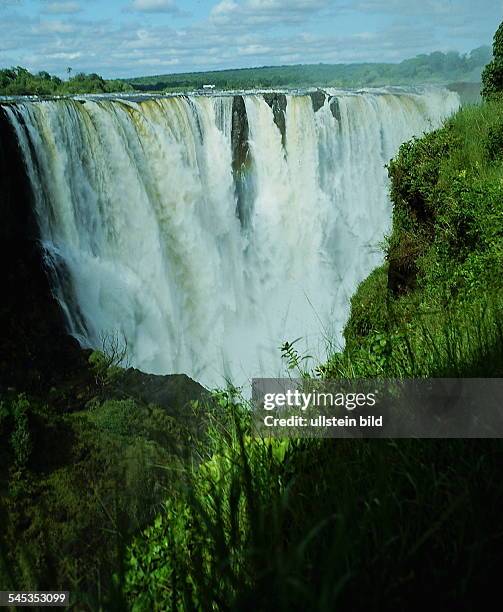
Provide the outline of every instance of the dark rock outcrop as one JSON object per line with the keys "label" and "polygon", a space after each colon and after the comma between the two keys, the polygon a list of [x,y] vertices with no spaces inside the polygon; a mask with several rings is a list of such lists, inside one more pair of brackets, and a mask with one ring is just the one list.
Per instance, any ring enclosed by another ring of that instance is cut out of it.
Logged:
{"label": "dark rock outcrop", "polygon": [[333,97],[330,101],[330,109],[332,114],[335,119],[339,122],[341,121],[341,115],[339,102],[337,98]]}
{"label": "dark rock outcrop", "polygon": [[312,102],[314,112],[316,112],[323,107],[325,103],[326,95],[324,91],[320,90],[316,90],[315,92],[310,92],[309,96],[310,95]]}
{"label": "dark rock outcrop", "polygon": [[164,409],[171,416],[176,417],[185,416],[188,403],[193,400],[201,400],[209,397],[209,392],[200,384],[184,374],[162,375],[147,374],[132,367],[122,373],[116,387],[113,391],[122,395],[131,397],[147,404],[154,404]]}
{"label": "dark rock outcrop", "polygon": [[232,108],[232,154],[233,152],[232,167],[234,173],[239,172],[248,165],[250,156],[249,149],[249,127],[244,100],[242,96],[234,96]]}
{"label": "dark rock outcrop", "polygon": [[232,168],[237,202],[236,213],[243,227],[247,227],[249,223],[250,211],[247,201],[253,199],[250,195],[252,188],[248,180],[248,172],[251,161],[251,156],[249,146],[249,126],[244,99],[242,96],[234,96],[232,110],[232,130],[231,134],[232,154]]}
{"label": "dark rock outcrop", "polygon": [[266,103],[269,105],[273,112],[274,121],[281,134],[283,147],[285,146],[286,138],[286,117],[285,115],[287,107],[287,99],[285,94],[275,92],[273,93],[265,93],[263,97]]}
{"label": "dark rock outcrop", "polygon": [[86,358],[76,341],[66,333],[64,319],[60,308],[51,291],[39,240],[38,228],[34,213],[31,189],[15,133],[4,110],[0,107],[0,275],[3,298],[0,303],[0,388],[11,387],[34,392],[56,385],[70,374],[86,371]]}

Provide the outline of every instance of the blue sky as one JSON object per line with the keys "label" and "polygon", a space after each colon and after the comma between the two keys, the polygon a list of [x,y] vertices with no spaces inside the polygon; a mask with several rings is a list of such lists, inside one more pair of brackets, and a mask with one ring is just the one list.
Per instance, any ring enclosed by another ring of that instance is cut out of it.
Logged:
{"label": "blue sky", "polygon": [[44,70],[63,75],[68,65],[75,71],[97,72],[107,77],[118,77],[225,68],[299,63],[375,61],[395,61],[434,50],[457,50],[465,52],[484,44],[490,44],[493,34],[503,17],[503,0],[58,0],[0,0],[0,67],[22,65],[34,71]]}

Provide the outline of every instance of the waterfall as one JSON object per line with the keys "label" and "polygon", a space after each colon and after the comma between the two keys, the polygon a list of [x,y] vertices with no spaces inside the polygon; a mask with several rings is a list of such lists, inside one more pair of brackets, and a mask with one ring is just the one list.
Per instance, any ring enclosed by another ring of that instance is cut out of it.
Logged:
{"label": "waterfall", "polygon": [[342,327],[348,315],[349,299],[359,283],[382,259],[379,243],[390,229],[391,213],[385,165],[403,141],[439,126],[459,105],[458,95],[438,88],[421,92],[388,91],[301,93],[252,93],[240,95],[199,95],[133,99],[91,98],[17,102],[3,106],[16,132],[32,187],[41,237],[54,292],[67,318],[68,329],[86,347],[99,347],[104,335],[117,334],[126,340],[132,365],[151,373],[184,372],[209,385],[221,384],[225,377],[240,385],[253,376],[276,376],[282,372],[279,344],[301,337],[300,350],[323,360],[328,344],[340,344]]}

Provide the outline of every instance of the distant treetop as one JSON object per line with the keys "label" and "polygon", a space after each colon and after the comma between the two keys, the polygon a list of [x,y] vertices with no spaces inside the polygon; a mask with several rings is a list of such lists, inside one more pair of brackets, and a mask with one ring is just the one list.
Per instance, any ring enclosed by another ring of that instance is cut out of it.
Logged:
{"label": "distant treetop", "polygon": [[33,74],[21,66],[0,70],[0,95],[37,95],[44,96],[89,93],[107,93],[129,91],[133,88],[123,81],[116,81],[104,80],[100,75],[79,73],[65,81],[44,71]]}
{"label": "distant treetop", "polygon": [[242,89],[284,87],[314,87],[318,86],[349,87],[396,85],[417,85],[430,83],[445,84],[456,82],[480,83],[482,69],[492,58],[490,46],[482,46],[465,55],[455,52],[423,54],[396,64],[384,63],[333,64],[270,66],[212,71],[160,75],[128,79],[129,83],[136,89],[144,91],[183,91],[201,89],[208,83],[215,84],[218,89]]}

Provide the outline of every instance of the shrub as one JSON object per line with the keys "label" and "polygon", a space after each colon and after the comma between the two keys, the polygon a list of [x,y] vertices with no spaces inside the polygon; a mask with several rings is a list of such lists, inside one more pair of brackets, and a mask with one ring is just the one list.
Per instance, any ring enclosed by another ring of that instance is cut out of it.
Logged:
{"label": "shrub", "polygon": [[29,408],[29,403],[24,397],[20,397],[15,403],[13,407],[13,413],[15,426],[11,436],[11,443],[13,450],[16,464],[20,467],[26,466],[32,450],[32,445],[28,422],[27,412]]}
{"label": "shrub", "polygon": [[8,438],[10,443],[10,451],[6,448],[2,449],[5,459],[9,464],[12,460],[17,468],[25,468],[32,454],[33,446],[29,422],[29,418],[32,408],[28,399],[24,394],[19,394],[6,399],[0,402],[0,432],[4,438]]}
{"label": "shrub", "polygon": [[484,69],[482,75],[482,96],[486,99],[499,95],[503,92],[503,21],[495,33],[493,45],[493,59]]}
{"label": "shrub", "polygon": [[126,336],[121,337],[118,333],[105,333],[101,335],[101,350],[96,350],[91,353],[88,360],[94,374],[97,385],[104,387],[118,380],[123,372],[129,365],[128,346]]}
{"label": "shrub", "polygon": [[485,146],[486,153],[489,161],[493,161],[500,160],[503,156],[503,123],[490,127],[487,137],[486,141]]}

